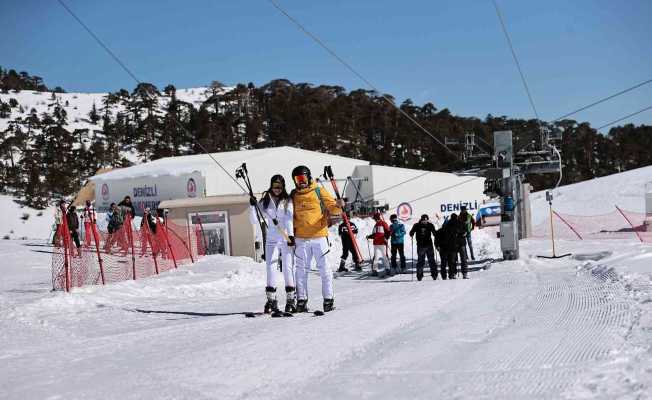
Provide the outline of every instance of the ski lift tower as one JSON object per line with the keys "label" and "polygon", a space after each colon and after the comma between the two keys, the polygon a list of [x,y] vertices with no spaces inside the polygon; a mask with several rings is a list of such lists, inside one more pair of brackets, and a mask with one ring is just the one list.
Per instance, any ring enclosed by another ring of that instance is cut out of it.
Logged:
{"label": "ski lift tower", "polygon": [[519,222],[519,214],[517,211],[517,205],[519,202],[519,177],[514,165],[514,157],[512,135],[512,131],[499,131],[494,133],[494,141],[496,169],[500,180],[500,197],[501,211],[500,234],[501,249],[505,260],[513,260],[519,258],[519,234],[518,230]]}

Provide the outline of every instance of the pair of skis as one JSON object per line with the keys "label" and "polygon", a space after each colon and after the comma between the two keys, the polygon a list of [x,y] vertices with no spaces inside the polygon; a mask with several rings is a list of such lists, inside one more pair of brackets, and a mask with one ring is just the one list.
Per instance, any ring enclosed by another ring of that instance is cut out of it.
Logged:
{"label": "pair of skis", "polygon": [[[279,311],[275,311],[268,315],[273,318],[294,317],[294,314],[287,312]],[[248,318],[253,318],[266,315],[265,313],[257,312],[248,312],[244,315]],[[316,310],[312,312],[300,313],[297,314],[311,314],[314,316],[324,316],[325,312],[321,310]]]}

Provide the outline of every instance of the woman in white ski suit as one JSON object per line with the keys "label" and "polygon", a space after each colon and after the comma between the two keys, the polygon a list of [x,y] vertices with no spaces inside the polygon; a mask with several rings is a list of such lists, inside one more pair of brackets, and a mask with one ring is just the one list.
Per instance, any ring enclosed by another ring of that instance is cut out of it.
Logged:
{"label": "woman in white ski suit", "polygon": [[281,259],[287,299],[284,311],[294,313],[296,309],[295,267],[290,246],[294,246],[293,203],[286,190],[284,178],[280,175],[275,175],[271,178],[270,187],[263,195],[262,199],[258,202],[254,196],[250,200],[250,219],[259,234],[260,226],[257,218],[256,203],[267,223],[265,250],[265,258],[267,274],[267,282],[266,291],[267,301],[264,308],[265,313],[278,311],[278,302],[276,298],[276,266],[274,262],[277,258]]}

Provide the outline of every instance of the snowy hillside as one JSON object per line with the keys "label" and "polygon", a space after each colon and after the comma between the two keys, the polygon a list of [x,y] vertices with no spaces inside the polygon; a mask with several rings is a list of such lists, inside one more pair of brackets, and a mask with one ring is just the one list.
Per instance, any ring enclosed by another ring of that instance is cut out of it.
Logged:
{"label": "snowy hillside", "polygon": [[17,204],[11,196],[0,195],[0,228],[0,240],[5,239],[48,239],[52,234],[52,226],[54,222],[54,207],[50,207],[44,210],[37,210]]}
{"label": "snowy hillside", "polygon": [[[615,211],[614,205],[626,210],[641,213],[645,212],[645,190],[646,184],[652,182],[652,165],[641,168],[560,187],[553,191],[554,198],[553,207],[558,212],[579,215],[596,215],[610,213]],[[541,191],[530,194],[533,219],[535,225],[548,217],[548,205],[546,201],[545,191]]]}
{"label": "snowy hillside", "polygon": [[[55,104],[61,105],[67,113],[68,119],[67,129],[71,131],[77,129],[101,129],[101,122],[94,124],[88,118],[94,104],[98,112],[103,106],[103,102],[108,93],[64,93],[42,92],[24,90],[18,92],[0,93],[0,100],[8,104],[12,98],[18,102],[18,106],[12,109],[9,118],[0,118],[0,131],[6,130],[9,121],[19,117],[26,118],[34,108],[39,116],[44,113],[51,113]],[[190,103],[197,108],[209,97],[206,86],[197,88],[177,89],[176,94],[178,100]],[[169,103],[171,97],[163,94],[158,97],[159,110],[163,110]],[[113,105],[111,109],[113,115],[119,111],[124,111],[124,107],[120,105]],[[232,88],[224,88],[225,92]]]}

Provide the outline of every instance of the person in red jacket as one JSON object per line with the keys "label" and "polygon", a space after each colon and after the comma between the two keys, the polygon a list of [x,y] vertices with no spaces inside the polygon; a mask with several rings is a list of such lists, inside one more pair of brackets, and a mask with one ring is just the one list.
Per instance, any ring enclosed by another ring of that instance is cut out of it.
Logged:
{"label": "person in red jacket", "polygon": [[388,225],[381,217],[380,212],[375,212],[372,218],[376,221],[371,234],[367,236],[367,239],[373,239],[374,255],[371,264],[372,272],[372,276],[378,276],[378,270],[376,267],[376,263],[382,262],[384,272],[388,271],[387,248],[387,239],[390,235],[390,230]]}

